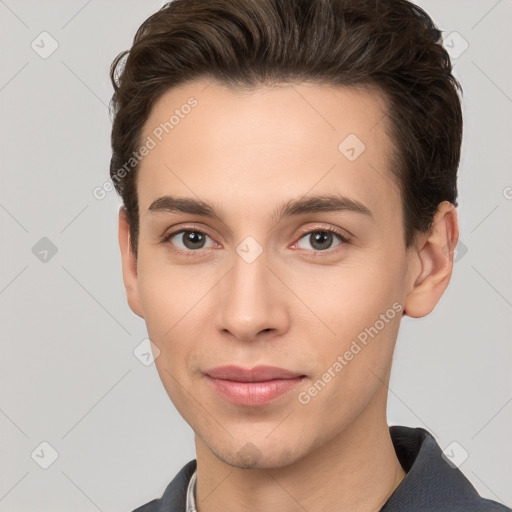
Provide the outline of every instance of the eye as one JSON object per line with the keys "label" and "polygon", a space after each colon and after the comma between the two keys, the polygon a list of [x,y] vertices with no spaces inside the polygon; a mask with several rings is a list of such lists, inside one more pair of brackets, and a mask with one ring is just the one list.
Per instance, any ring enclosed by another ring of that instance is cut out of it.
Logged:
{"label": "eye", "polygon": [[[205,233],[199,229],[191,228],[171,232],[163,238],[162,242],[171,244],[173,250],[178,252],[191,254],[199,252],[203,249],[207,249],[215,247],[216,243]],[[349,237],[336,230],[330,229],[318,228],[304,233],[295,245],[301,249],[312,250],[315,252],[322,252],[350,242]],[[333,244],[337,239],[338,243],[333,246]]]}
{"label": "eye", "polygon": [[193,229],[182,229],[182,230],[168,234],[163,241],[166,242],[170,242],[180,250],[186,252],[213,247],[213,244],[206,246],[205,244],[207,239],[211,239],[208,235],[201,231]]}
{"label": "eye", "polygon": [[[304,234],[297,243],[297,246],[302,249],[310,250],[311,247],[315,251],[324,251],[333,248],[332,243],[337,238],[340,242],[333,247],[349,242],[348,238],[335,230],[323,229],[315,229],[317,230],[310,231]],[[306,246],[304,246],[303,240],[306,240]],[[309,242],[310,247],[306,247]]]}

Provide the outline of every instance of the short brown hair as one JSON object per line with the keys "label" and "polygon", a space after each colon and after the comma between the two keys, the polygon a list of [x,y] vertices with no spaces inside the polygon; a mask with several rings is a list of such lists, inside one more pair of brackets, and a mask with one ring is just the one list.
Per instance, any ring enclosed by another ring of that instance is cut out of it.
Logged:
{"label": "short brown hair", "polygon": [[405,0],[173,0],[145,20],[136,33],[131,49],[121,52],[112,63],[110,74],[114,90],[110,106],[113,111],[111,177],[127,211],[133,250],[137,255],[139,217],[136,184],[137,166],[130,172],[118,173],[140,146],[143,126],[155,101],[172,87],[200,78],[214,79],[229,87],[248,88],[277,83],[297,81],[331,85],[376,85],[385,95],[395,156],[390,170],[396,177],[402,196],[406,248],[411,245],[417,232],[425,232],[430,228],[439,204],[445,200],[457,206],[457,177],[462,137],[462,114],[458,90],[463,91],[452,73],[450,57],[442,45],[442,35],[428,15],[419,7]]}

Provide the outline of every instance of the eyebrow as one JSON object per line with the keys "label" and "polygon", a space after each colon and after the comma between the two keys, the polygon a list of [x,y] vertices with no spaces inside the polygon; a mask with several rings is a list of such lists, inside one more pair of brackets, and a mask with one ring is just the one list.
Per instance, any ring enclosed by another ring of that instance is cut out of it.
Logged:
{"label": "eyebrow", "polygon": [[[296,216],[309,213],[328,212],[342,212],[346,211],[358,213],[373,218],[373,214],[365,205],[358,201],[341,195],[322,195],[320,196],[309,196],[291,200],[276,208],[272,216],[273,221],[278,222],[287,217]],[[165,195],[153,201],[147,211],[154,212],[181,213],[191,214],[220,219],[222,218],[222,211],[214,205],[209,204],[201,200],[190,198],[180,197],[176,197]]]}

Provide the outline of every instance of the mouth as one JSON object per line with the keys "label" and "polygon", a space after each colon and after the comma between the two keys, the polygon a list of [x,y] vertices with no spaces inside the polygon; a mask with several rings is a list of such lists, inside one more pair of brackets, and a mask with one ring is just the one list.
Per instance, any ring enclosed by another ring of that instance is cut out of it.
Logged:
{"label": "mouth", "polygon": [[233,404],[245,406],[260,406],[268,404],[297,386],[305,379],[306,375],[281,368],[270,366],[260,366],[248,369],[230,365],[208,370],[204,373],[214,392]]}

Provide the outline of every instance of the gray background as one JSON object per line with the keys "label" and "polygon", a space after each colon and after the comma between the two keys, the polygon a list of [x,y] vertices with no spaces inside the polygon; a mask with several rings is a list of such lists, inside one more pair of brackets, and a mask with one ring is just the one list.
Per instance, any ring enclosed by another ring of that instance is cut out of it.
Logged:
{"label": "gray background", "polygon": [[[129,47],[137,26],[164,2],[155,1],[30,1],[0,0],[0,160],[2,181],[0,190],[1,252],[0,296],[2,355],[0,362],[0,511],[127,511],[160,495],[179,469],[194,457],[193,432],[174,409],[161,384],[154,365],[146,366],[132,353],[147,335],[143,321],[131,313],[126,303],[117,242],[117,211],[120,203],[114,191],[99,201],[91,193],[108,178],[110,123],[107,106],[112,92],[108,76],[109,65],[118,52]],[[460,173],[460,243],[452,283],[436,309],[428,318],[403,320],[390,386],[389,423],[425,427],[433,433],[443,449],[456,440],[456,456],[469,455],[460,467],[482,495],[512,505],[512,388],[510,380],[512,287],[511,282],[512,208],[511,143],[512,83],[510,66],[512,2],[508,0],[425,1],[421,2],[445,34],[456,60],[455,73],[464,86],[465,135]],[[39,35],[46,30],[59,46],[53,54],[42,59],[41,52],[51,50],[52,38]],[[49,443],[59,456],[46,470],[39,466],[51,463],[52,450],[41,442]]]}

